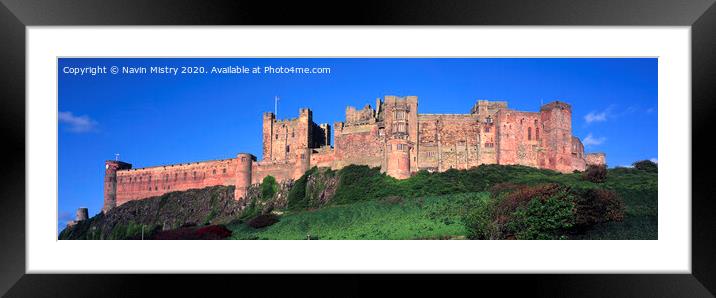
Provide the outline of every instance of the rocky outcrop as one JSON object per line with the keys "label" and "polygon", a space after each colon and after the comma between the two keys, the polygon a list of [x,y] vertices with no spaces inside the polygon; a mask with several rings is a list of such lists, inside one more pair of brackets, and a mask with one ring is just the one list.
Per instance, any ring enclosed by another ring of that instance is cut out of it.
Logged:
{"label": "rocky outcrop", "polygon": [[176,229],[183,226],[217,224],[227,223],[238,217],[241,211],[241,203],[234,201],[234,186],[215,186],[201,189],[193,189],[185,191],[167,193],[157,197],[152,197],[140,200],[131,201],[110,210],[105,213],[101,213],[89,219],[67,227],[60,234],[58,239],[125,239],[142,230],[146,233],[156,230],[163,230]]}

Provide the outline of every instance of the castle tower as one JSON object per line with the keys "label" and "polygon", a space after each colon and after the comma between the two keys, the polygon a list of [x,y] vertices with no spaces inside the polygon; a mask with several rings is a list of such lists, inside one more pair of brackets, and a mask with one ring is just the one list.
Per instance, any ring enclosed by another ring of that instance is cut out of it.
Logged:
{"label": "castle tower", "polygon": [[409,178],[411,174],[410,167],[410,152],[412,148],[409,141],[405,139],[391,139],[386,144],[387,159],[386,174],[397,179],[404,179]]}
{"label": "castle tower", "polygon": [[76,212],[76,217],[75,221],[78,222],[86,220],[89,218],[88,215],[88,208],[82,207],[80,208],[78,208]]}
{"label": "castle tower", "polygon": [[[418,143],[417,96],[407,96],[403,97],[393,96],[385,96],[383,104],[384,112],[384,120],[387,137],[386,146],[386,172],[389,175],[399,179],[404,179],[409,177],[411,172],[417,171],[417,155],[418,148],[416,147]],[[407,165],[407,174],[403,173],[404,161]]]}
{"label": "castle tower", "polygon": [[565,172],[571,172],[572,135],[571,122],[572,113],[570,105],[563,102],[555,101],[542,106],[540,110],[543,127],[543,146],[546,150],[542,161],[545,168]]}
{"label": "castle tower", "polygon": [[236,177],[235,182],[235,200],[240,200],[246,197],[248,189],[252,183],[252,168],[253,162],[257,159],[254,155],[247,153],[239,153],[237,156],[237,167],[235,172]]}
{"label": "castle tower", "polygon": [[123,162],[114,160],[107,160],[105,163],[104,193],[104,204],[102,210],[103,213],[105,213],[116,206],[117,178],[117,174],[116,174],[118,170],[131,169],[132,165],[128,163]]}

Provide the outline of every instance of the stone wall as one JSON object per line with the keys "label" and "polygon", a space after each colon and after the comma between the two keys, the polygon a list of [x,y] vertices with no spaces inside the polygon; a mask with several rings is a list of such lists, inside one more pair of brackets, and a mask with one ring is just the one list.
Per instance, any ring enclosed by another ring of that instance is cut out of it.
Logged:
{"label": "stone wall", "polygon": [[127,201],[161,195],[168,192],[202,188],[219,185],[235,185],[236,171],[236,159],[218,160],[150,167],[117,171],[117,182],[116,205],[119,206]]}
{"label": "stone wall", "polygon": [[482,163],[495,163],[491,159],[495,155],[487,156],[481,154],[482,140],[489,139],[481,135],[481,125],[477,115],[469,114],[418,114],[418,123],[418,169],[432,171],[443,171],[451,168],[460,169],[466,169],[477,166]]}
{"label": "stone wall", "polygon": [[523,112],[506,109],[503,109],[496,113],[497,127],[497,163],[505,165],[521,165],[535,167],[539,167],[539,161],[542,157],[544,150],[541,143],[542,139],[541,135],[543,131],[541,119],[541,114],[537,112]]}

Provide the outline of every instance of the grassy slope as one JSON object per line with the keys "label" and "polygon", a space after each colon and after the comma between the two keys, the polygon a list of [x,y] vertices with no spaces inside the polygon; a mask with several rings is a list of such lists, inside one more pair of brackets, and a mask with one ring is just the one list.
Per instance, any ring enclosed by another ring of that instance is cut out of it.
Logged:
{"label": "grassy slope", "polygon": [[316,210],[291,213],[282,216],[280,222],[263,229],[254,229],[244,224],[236,224],[229,227],[233,232],[232,239],[306,239],[308,235],[322,239],[422,239],[453,238],[465,235],[465,228],[461,220],[462,213],[469,204],[478,204],[488,198],[489,193],[484,192],[406,199],[389,198],[369,201],[363,201],[345,205],[331,206]]}
{"label": "grassy slope", "polygon": [[[548,171],[519,167],[490,166],[470,171],[450,171],[438,174],[422,174],[407,180],[398,181],[384,176],[371,174],[369,170],[359,168],[344,178],[352,183],[341,186],[334,203],[316,210],[289,212],[282,216],[279,223],[263,229],[254,229],[242,224],[234,224],[229,227],[233,232],[232,239],[306,239],[308,234],[319,239],[429,239],[462,238],[466,232],[461,221],[461,215],[470,205],[482,203],[490,196],[484,190],[495,183],[505,181],[516,183],[529,183],[556,182],[579,188],[604,187],[613,189],[625,200],[626,214],[624,222],[602,224],[597,226],[577,239],[657,239],[657,174],[631,169],[610,169],[607,182],[601,185],[581,180],[579,174],[560,174]],[[406,198],[401,200],[390,197],[396,195]]]}

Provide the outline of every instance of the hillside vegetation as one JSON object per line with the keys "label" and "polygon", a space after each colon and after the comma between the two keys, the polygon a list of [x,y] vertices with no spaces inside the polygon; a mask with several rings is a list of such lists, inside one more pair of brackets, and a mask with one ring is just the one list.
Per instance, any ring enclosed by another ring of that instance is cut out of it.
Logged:
{"label": "hillside vegetation", "polygon": [[[379,169],[362,166],[348,166],[338,171],[322,168],[312,168],[299,179],[280,183],[270,176],[250,188],[247,199],[239,203],[233,201],[233,187],[215,187],[130,202],[114,209],[105,215],[100,214],[60,234],[60,239],[135,239],[139,228],[150,228],[155,233],[165,230],[159,239],[181,239],[186,231],[167,236],[168,231],[194,225],[197,232],[203,226],[220,225],[231,233],[215,228],[218,240],[227,236],[231,239],[657,239],[657,166],[641,162],[634,168],[593,168],[583,173],[564,174],[552,171],[519,166],[484,165],[468,170],[451,170],[441,173],[420,172],[408,179],[398,180],[381,173]],[[196,236],[190,239],[216,239]]]}
{"label": "hillside vegetation", "polygon": [[[289,192],[286,208],[264,212],[247,212],[242,219],[228,226],[233,232],[232,239],[563,239],[657,239],[657,171],[633,168],[597,169],[583,173],[564,174],[552,171],[519,166],[484,165],[470,170],[451,170],[441,173],[420,172],[408,179],[397,180],[380,173],[379,169],[362,166],[349,166],[338,171],[314,168],[298,179]],[[252,225],[251,218],[258,218],[264,221],[267,216],[272,219],[270,223]],[[486,233],[485,228],[500,230]]]}

